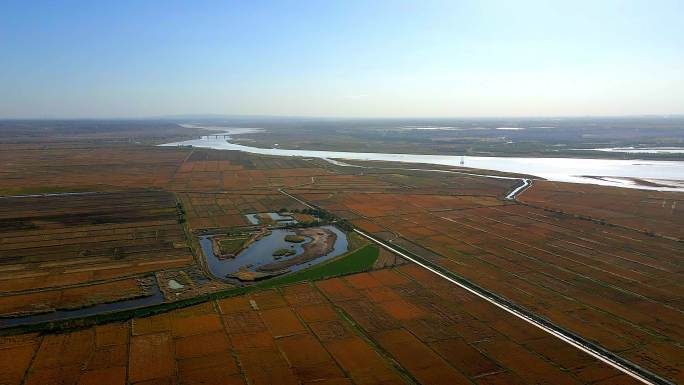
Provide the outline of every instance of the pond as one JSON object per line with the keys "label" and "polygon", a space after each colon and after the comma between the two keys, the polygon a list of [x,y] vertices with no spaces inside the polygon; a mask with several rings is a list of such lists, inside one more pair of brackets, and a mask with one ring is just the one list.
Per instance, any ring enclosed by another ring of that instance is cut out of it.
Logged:
{"label": "pond", "polygon": [[[282,229],[273,229],[270,234],[254,242],[234,258],[220,259],[213,252],[211,236],[200,236],[200,243],[210,271],[216,278],[234,280],[227,276],[239,271],[241,267],[249,271],[255,271],[271,263],[285,261],[301,256],[304,251],[304,246],[312,241],[311,237],[306,237],[305,241],[300,243],[287,242],[284,238],[288,235],[295,235],[294,230]],[[337,235],[331,252],[308,261],[288,267],[288,273],[298,271],[343,254],[348,250],[348,241],[345,233],[333,226],[322,226],[322,228],[330,231]],[[280,249],[287,249],[294,250],[294,254],[275,259],[273,253]]]}

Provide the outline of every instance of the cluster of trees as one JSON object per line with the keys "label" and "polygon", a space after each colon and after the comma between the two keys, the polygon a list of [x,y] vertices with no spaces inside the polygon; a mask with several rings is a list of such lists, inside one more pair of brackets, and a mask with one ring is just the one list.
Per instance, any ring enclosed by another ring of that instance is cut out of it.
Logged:
{"label": "cluster of trees", "polygon": [[185,215],[186,213],[180,202],[177,202],[176,206],[178,218],[178,223],[180,224],[185,223],[186,220]]}
{"label": "cluster of trees", "polygon": [[352,231],[353,227],[350,223],[343,219],[339,218],[328,212],[319,208],[307,208],[290,210],[286,208],[280,208],[277,213],[286,213],[288,212],[305,214],[310,215],[318,219],[318,221],[306,224],[302,223],[291,224],[289,227],[296,228],[302,228],[320,226],[320,225],[334,222],[340,229],[347,231]]}
{"label": "cluster of trees", "polygon": [[286,208],[280,208],[277,213],[284,213],[288,212],[306,214],[311,215],[322,220],[331,220],[335,218],[335,216],[325,211],[318,208],[309,208],[290,210]]}
{"label": "cluster of trees", "polygon": [[323,210],[316,208],[315,209],[305,208],[306,209],[295,211],[303,214],[307,214],[318,218],[325,221],[331,221],[336,219],[337,218],[333,215]]}

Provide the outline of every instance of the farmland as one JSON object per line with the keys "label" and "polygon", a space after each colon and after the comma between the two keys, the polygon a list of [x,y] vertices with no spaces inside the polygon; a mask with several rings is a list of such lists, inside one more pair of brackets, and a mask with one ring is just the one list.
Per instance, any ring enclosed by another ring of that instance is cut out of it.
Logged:
{"label": "farmland", "polygon": [[358,0],[306,1],[9,1],[0,2],[0,325],[0,385],[684,385],[684,65],[683,0],[571,1]]}
{"label": "farmland", "polygon": [[184,159],[188,156],[188,152],[184,151],[150,148],[144,149],[128,146],[102,146],[78,142],[74,143],[23,144],[4,145],[0,153],[0,161],[4,166],[0,172],[0,194],[12,195],[59,192],[117,190],[126,189],[130,186],[141,188],[162,188],[166,185]]}
{"label": "farmland", "polygon": [[[196,151],[180,148],[152,148],[118,145],[101,146],[91,141],[11,144],[0,150],[0,156],[7,165],[0,173],[0,190],[7,195],[0,200],[0,229],[3,235],[0,241],[0,317],[9,320],[8,326],[26,317],[83,309],[93,309],[94,305],[131,302],[130,306],[178,300],[232,288],[231,284],[211,279],[203,268],[193,232],[216,228],[232,232],[250,225],[244,214],[277,211],[285,207],[292,210],[303,209],[303,205],[276,190],[292,183],[311,182],[314,175],[337,176],[334,172],[302,160],[286,160],[270,157],[256,157],[233,152]],[[223,181],[218,188],[211,183],[215,180]],[[159,290],[163,296],[150,302]]]}
{"label": "farmland", "polygon": [[124,323],[106,324],[67,333],[44,335],[32,334],[0,338],[0,351],[3,379],[8,384],[19,384],[24,377],[26,384],[65,383],[100,383],[105,380],[111,385],[148,383],[275,384],[325,383],[336,384],[392,384],[417,382],[435,384],[498,384],[555,383],[634,384],[634,380],[455,287],[436,280],[422,269],[408,265],[400,268],[358,274],[311,283],[294,284],[215,301],[146,318],[136,318]]}
{"label": "farmland", "polygon": [[682,314],[682,264],[684,253],[680,243],[634,231],[543,209],[508,203],[485,197],[448,197],[426,194],[420,195],[341,192],[337,194],[317,194],[308,189],[298,195],[317,205],[350,218],[351,224],[416,254],[427,258],[434,263],[541,316],[665,377],[681,381],[684,377],[684,352],[680,344],[683,337],[679,327],[684,321]]}
{"label": "farmland", "polygon": [[0,250],[2,265],[0,269],[0,315],[27,315],[63,309],[70,309],[150,295],[149,287],[157,284],[150,273],[160,270],[185,266],[193,263],[192,254],[187,246],[184,232],[178,221],[175,200],[171,194],[158,191],[131,191],[127,192],[6,198],[0,200],[0,224],[3,234]]}
{"label": "farmland", "polygon": [[[0,172],[0,260],[0,317],[39,315],[148,298],[160,289],[163,303],[206,298],[202,304],[118,323],[57,332],[0,336],[0,379],[8,383],[78,382],[147,383],[395,383],[504,384],[564,383],[621,384],[633,380],[578,350],[388,252],[351,236],[350,254],[307,269],[254,284],[247,295],[210,301],[208,294],[231,293],[235,286],[208,275],[198,243],[198,234],[224,234],[222,239],[236,239],[279,223],[252,224],[245,215],[297,210],[295,217],[310,219],[315,212],[355,227],[420,257],[644,368],[677,383],[684,380],[682,264],[680,194],[639,191],[537,181],[515,201],[502,199],[518,181],[416,170],[411,165],[354,161],[365,168],[346,167],[315,159],[262,156],[229,151],[100,144],[82,141],[41,144],[9,144],[0,149],[0,158],[6,165]],[[323,209],[301,214],[308,203]],[[11,196],[68,192],[61,195]]]}
{"label": "farmland", "polygon": [[681,193],[671,192],[664,192],[602,187],[591,185],[583,185],[540,181],[535,184],[535,188],[520,196],[521,201],[532,205],[555,210],[568,212],[600,220],[649,233],[656,233],[676,239],[684,239],[684,198]]}

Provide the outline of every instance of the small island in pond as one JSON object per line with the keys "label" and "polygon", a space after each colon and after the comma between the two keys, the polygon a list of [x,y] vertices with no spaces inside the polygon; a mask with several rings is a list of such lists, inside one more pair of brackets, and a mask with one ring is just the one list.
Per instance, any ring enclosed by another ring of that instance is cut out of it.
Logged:
{"label": "small island in pond", "polygon": [[304,242],[306,238],[304,236],[300,235],[288,235],[284,237],[285,241],[292,243],[300,243]]}
{"label": "small island in pond", "polygon": [[[260,272],[271,272],[283,270],[287,270],[296,265],[308,262],[322,256],[329,254],[334,248],[335,241],[338,236],[330,230],[323,227],[312,228],[298,229],[294,230],[297,234],[285,236],[285,240],[289,242],[303,242],[308,237],[311,241],[302,245],[303,251],[300,255],[281,261],[265,264],[257,267],[256,270]],[[289,240],[294,238],[294,241]]]}
{"label": "small island in pond", "polygon": [[296,254],[295,250],[284,248],[283,248],[275,250],[272,254],[272,256],[276,259],[278,259],[285,256],[290,256]]}

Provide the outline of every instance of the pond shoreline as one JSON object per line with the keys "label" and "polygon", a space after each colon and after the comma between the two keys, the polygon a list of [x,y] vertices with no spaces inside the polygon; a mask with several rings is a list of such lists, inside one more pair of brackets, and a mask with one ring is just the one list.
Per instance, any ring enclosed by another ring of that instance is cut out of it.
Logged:
{"label": "pond shoreline", "polygon": [[[205,259],[209,273],[219,280],[235,284],[244,284],[245,277],[248,281],[269,278],[264,275],[280,275],[292,273],[340,255],[347,251],[348,246],[346,236],[343,232],[331,225],[326,225],[321,227],[301,229],[289,229],[285,228],[269,229],[272,233],[254,242],[234,258],[226,259],[220,259],[213,251],[211,236],[200,236],[200,243]],[[330,233],[328,237],[322,239],[323,243],[313,249],[313,245],[307,246],[313,242],[313,232],[323,230]],[[308,238],[302,243],[289,243],[284,239],[287,234],[297,234],[298,232]],[[295,251],[294,255],[275,258],[272,252],[286,248]],[[259,268],[272,265],[264,270]],[[306,248],[311,248],[307,254]],[[305,258],[300,257],[305,254]]]}
{"label": "pond shoreline", "polygon": [[303,253],[290,259],[275,262],[259,267],[257,270],[261,272],[270,272],[288,269],[292,266],[302,264],[310,261],[320,256],[324,256],[333,251],[334,246],[337,236],[332,231],[322,228],[309,228],[307,229],[299,229],[295,230],[296,234],[311,238],[311,241],[303,244],[302,248],[304,249]]}

